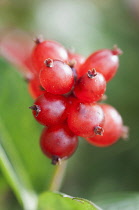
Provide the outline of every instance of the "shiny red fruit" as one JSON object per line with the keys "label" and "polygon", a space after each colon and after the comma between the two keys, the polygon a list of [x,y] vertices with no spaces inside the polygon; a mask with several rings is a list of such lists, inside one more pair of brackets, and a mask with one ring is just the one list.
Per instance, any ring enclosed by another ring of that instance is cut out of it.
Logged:
{"label": "shiny red fruit", "polygon": [[40,140],[40,145],[43,152],[46,156],[52,159],[52,164],[56,164],[58,163],[60,159],[69,157],[74,153],[77,148],[78,144],[78,138],[71,132],[66,124],[62,125],[52,126],[54,127],[44,128]]}
{"label": "shiny red fruit", "polygon": [[32,62],[35,70],[38,72],[40,71],[44,64],[44,61],[48,58],[61,60],[63,61],[67,61],[68,59],[68,55],[66,50],[61,44],[54,41],[47,41],[49,40],[38,43],[40,42],[38,42],[34,48],[33,52],[32,53]]}
{"label": "shiny red fruit", "polygon": [[40,83],[39,79],[37,76],[35,77],[29,81],[28,86],[28,90],[33,99],[35,99],[39,97],[41,95],[45,93],[45,91],[42,87]]}
{"label": "shiny red fruit", "polygon": [[35,118],[39,123],[44,125],[49,126],[61,123],[67,118],[67,99],[63,96],[55,95],[45,92],[45,94],[38,97],[33,106],[32,106],[29,108],[33,110],[33,114]]}
{"label": "shiny red fruit", "polygon": [[105,79],[102,74],[98,73],[95,69],[91,69],[93,70],[90,70],[84,75],[77,80],[74,90],[74,93],[79,100],[80,98],[80,101],[89,103],[91,102],[95,102],[101,99],[106,89],[106,83]]}
{"label": "shiny red fruit", "polygon": [[71,63],[75,69],[76,71],[77,73],[79,68],[85,61],[85,57],[84,57],[81,55],[70,52],[68,52],[68,59],[69,65]]}
{"label": "shiny red fruit", "polygon": [[[100,128],[103,126],[104,120],[104,114],[102,109],[99,105],[95,104],[89,104],[81,103],[77,101],[76,103],[74,102],[70,110],[70,113],[68,117],[68,123],[69,127],[73,133],[74,132],[76,135],[84,137],[94,136],[95,134],[102,135],[103,131],[104,130]],[[101,132],[99,131],[100,129],[101,131]]]}
{"label": "shiny red fruit", "polygon": [[104,49],[97,51],[90,55],[84,63],[80,68],[78,72],[78,76],[80,77],[86,73],[89,69],[91,69],[95,68],[97,72],[100,72],[105,78],[107,82],[113,78],[116,73],[119,66],[119,59],[118,55],[121,54],[122,51],[120,49],[116,48],[112,49],[114,50]]}
{"label": "shiny red fruit", "polygon": [[124,128],[122,118],[121,116],[115,108],[107,104],[102,104],[100,105],[104,111],[105,119],[103,127],[104,131],[103,136],[95,136],[90,138],[86,138],[87,141],[92,144],[96,146],[103,147],[111,145],[115,143],[123,134]]}
{"label": "shiny red fruit", "polygon": [[43,66],[42,70],[41,70],[39,75],[40,81],[41,84],[44,89],[53,94],[63,94],[67,93],[72,89],[74,82],[74,78],[72,70],[67,64],[61,61],[57,60],[47,59],[46,61],[45,59],[45,64]]}

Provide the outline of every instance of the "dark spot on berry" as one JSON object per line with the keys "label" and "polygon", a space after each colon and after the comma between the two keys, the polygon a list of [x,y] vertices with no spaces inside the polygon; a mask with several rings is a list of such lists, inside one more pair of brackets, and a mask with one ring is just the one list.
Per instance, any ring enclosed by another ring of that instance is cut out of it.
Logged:
{"label": "dark spot on berry", "polygon": [[73,59],[69,61],[68,64],[72,69],[76,64],[76,61],[77,60]]}
{"label": "dark spot on berry", "polygon": [[92,70],[88,70],[87,75],[88,77],[92,79],[93,78],[97,75],[96,69],[94,67]]}
{"label": "dark spot on berry", "polygon": [[60,158],[58,156],[54,155],[52,157],[52,162],[50,162],[54,165],[55,165],[59,164]]}
{"label": "dark spot on berry", "polygon": [[40,107],[38,105],[34,105],[28,108],[31,109],[36,112],[36,116],[35,114],[36,118],[41,111]]}
{"label": "dark spot on berry", "polygon": [[49,58],[45,60],[44,63],[47,67],[53,67],[53,60],[50,58]]}
{"label": "dark spot on berry", "polygon": [[42,35],[40,35],[34,39],[34,42],[37,44],[41,44],[39,43],[43,42],[43,38]]}
{"label": "dark spot on berry", "polygon": [[94,129],[94,133],[97,135],[103,136],[104,130],[102,127],[98,126],[97,125]]}

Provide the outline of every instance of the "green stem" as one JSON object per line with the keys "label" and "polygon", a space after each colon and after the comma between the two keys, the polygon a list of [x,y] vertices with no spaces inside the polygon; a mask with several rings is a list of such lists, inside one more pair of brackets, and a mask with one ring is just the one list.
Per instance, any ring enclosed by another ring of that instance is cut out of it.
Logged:
{"label": "green stem", "polygon": [[56,168],[50,184],[49,189],[51,191],[59,191],[59,190],[61,187],[64,175],[66,170],[67,164],[67,160],[65,160],[61,162],[62,163],[55,166]]}

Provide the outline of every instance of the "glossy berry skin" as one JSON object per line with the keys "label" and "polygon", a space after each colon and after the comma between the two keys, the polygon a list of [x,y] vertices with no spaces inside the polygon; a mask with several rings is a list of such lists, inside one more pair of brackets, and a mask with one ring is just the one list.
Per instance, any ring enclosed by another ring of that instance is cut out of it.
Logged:
{"label": "glossy berry skin", "polygon": [[74,67],[77,72],[78,72],[78,70],[80,67],[85,61],[85,57],[84,57],[81,55],[70,52],[68,52],[68,60],[69,64],[72,63],[74,64]]}
{"label": "glossy berry skin", "polygon": [[113,144],[122,136],[124,127],[123,124],[122,118],[118,112],[115,108],[107,104],[102,104],[100,105],[104,111],[105,119],[103,127],[104,131],[103,136],[97,136],[99,135],[90,138],[86,138],[87,141],[92,144],[99,147],[104,147],[109,146]]}
{"label": "glossy berry skin", "polygon": [[91,69],[95,68],[97,72],[100,72],[105,78],[107,82],[111,80],[114,76],[116,73],[119,66],[119,60],[118,55],[122,53],[121,52],[120,49],[108,50],[110,49],[101,49],[103,50],[99,50],[90,55],[84,63],[80,68],[78,74],[79,78],[80,77],[86,73],[89,69]]}
{"label": "glossy berry skin", "polygon": [[98,133],[96,132],[98,127],[102,127],[102,126],[104,122],[104,114],[102,109],[99,105],[95,104],[89,104],[81,103],[77,101],[76,103],[74,102],[70,110],[70,113],[68,117],[68,123],[69,127],[73,133],[74,132],[77,135],[82,137],[86,137],[93,136]]}
{"label": "glossy berry skin", "polygon": [[48,41],[44,41],[37,44],[36,45],[32,53],[32,61],[34,68],[35,71],[39,72],[43,66],[44,62],[47,58],[56,59],[64,61],[67,61],[68,59],[68,55],[66,50],[61,44],[54,41],[52,41],[46,40]]}
{"label": "glossy berry skin", "polygon": [[74,82],[74,78],[72,70],[67,64],[61,61],[57,60],[47,59],[44,64],[42,69],[40,72],[39,79],[40,77],[40,82],[43,88],[49,92],[53,94],[63,94],[67,93],[72,89]]}
{"label": "glossy berry skin", "polygon": [[53,126],[48,128],[44,128],[40,140],[40,145],[43,152],[46,156],[52,159],[52,163],[56,165],[59,160],[59,159],[66,158],[70,157],[75,151],[77,149],[78,143],[78,138],[71,132],[66,124],[62,125]]}
{"label": "glossy berry skin", "polygon": [[96,69],[91,69],[93,70],[90,70],[84,75],[77,80],[74,90],[74,93],[78,99],[82,102],[88,102],[86,103],[95,102],[101,99],[106,89],[106,83],[105,79],[102,74],[99,73],[94,70]]}
{"label": "glossy berry skin", "polygon": [[35,99],[39,97],[41,95],[45,93],[45,91],[42,87],[40,83],[39,79],[36,75],[34,78],[29,81],[28,86],[28,90],[33,99]]}
{"label": "glossy berry skin", "polygon": [[43,125],[50,126],[61,123],[67,118],[67,99],[63,96],[55,95],[45,92],[45,94],[38,97],[33,106],[29,107],[33,110],[33,114],[35,118],[39,123]]}

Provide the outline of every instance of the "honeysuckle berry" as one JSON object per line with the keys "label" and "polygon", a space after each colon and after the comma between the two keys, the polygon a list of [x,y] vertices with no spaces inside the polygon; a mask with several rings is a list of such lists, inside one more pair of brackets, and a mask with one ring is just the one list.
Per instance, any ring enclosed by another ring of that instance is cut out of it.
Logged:
{"label": "honeysuckle berry", "polygon": [[75,151],[77,148],[78,144],[78,140],[77,136],[73,134],[71,130],[68,128],[67,124],[60,124],[62,125],[58,125],[47,128],[44,128],[40,140],[40,145],[42,150],[45,155],[51,159],[52,159],[52,164],[56,165],[57,164],[59,163],[60,159],[66,159],[72,155]]}
{"label": "honeysuckle berry", "polygon": [[51,93],[44,92],[46,93],[37,98],[33,106],[30,107],[32,110],[34,117],[40,124],[48,126],[55,125],[63,122],[67,117],[67,100],[64,96],[49,94]]}
{"label": "honeysuckle berry", "polygon": [[106,83],[105,79],[102,74],[98,73],[97,73],[95,69],[91,69],[93,70],[88,70],[88,72],[77,80],[74,90],[74,93],[77,98],[81,100],[80,101],[89,103],[94,102],[95,102],[101,99],[106,89]]}
{"label": "honeysuckle berry", "polygon": [[39,80],[38,76],[34,76],[34,78],[32,78],[32,79],[28,81],[28,90],[33,99],[35,99],[39,97],[40,95],[44,94],[45,90],[41,85]]}
{"label": "honeysuckle berry", "polygon": [[72,89],[74,82],[74,77],[72,69],[65,63],[63,61],[57,60],[53,60],[49,58],[47,59],[46,59],[43,66],[41,71],[40,72],[39,76],[40,80],[40,82],[42,86],[46,91],[51,93],[54,94],[63,94],[67,93]]}
{"label": "honeysuckle berry", "polygon": [[78,70],[80,67],[85,61],[85,57],[84,57],[81,55],[73,53],[69,51],[68,54],[68,62],[74,64],[73,66],[78,73]]}
{"label": "honeysuckle berry", "polygon": [[105,78],[105,79],[107,82],[111,80],[114,76],[116,73],[119,66],[119,60],[118,55],[122,54],[122,52],[118,47],[114,47],[114,49],[113,50],[105,49],[99,50],[95,52],[90,55],[79,69],[78,73],[77,71],[78,77],[84,76],[83,75],[90,69],[91,69],[95,68],[97,72],[102,73]]}
{"label": "honeysuckle berry", "polygon": [[85,103],[81,103],[77,100],[76,102],[74,101],[70,110],[70,114],[68,116],[68,125],[72,132],[79,136],[83,137],[87,137],[96,135],[96,132],[99,136],[99,132],[97,132],[98,125],[99,127],[103,127],[104,119],[104,114],[102,108],[97,104]]}
{"label": "honeysuckle berry", "polygon": [[123,125],[123,121],[121,116],[117,110],[113,107],[107,104],[100,104],[100,105],[104,112],[105,118],[104,124],[103,126],[104,132],[102,136],[98,136],[98,135],[88,138],[86,138],[87,141],[93,145],[101,147],[104,147],[109,146],[115,143],[119,138],[127,136],[127,134],[128,130],[126,126]]}
{"label": "honeysuckle berry", "polygon": [[49,58],[54,59],[62,60],[62,61],[66,62],[68,59],[68,55],[66,50],[61,44],[54,41],[51,41],[47,40],[42,42],[37,43],[33,50],[32,55],[32,63],[34,67],[34,70],[38,73],[42,68],[44,64],[44,61]]}
{"label": "honeysuckle berry", "polygon": [[57,165],[62,159],[66,159],[72,155],[76,150],[78,145],[78,136],[84,137],[90,144],[101,147],[109,146],[115,143],[120,138],[127,138],[128,134],[128,127],[123,125],[123,121],[121,116],[115,108],[107,104],[96,104],[97,101],[105,100],[107,95],[104,95],[106,88],[106,82],[110,81],[116,74],[119,64],[119,56],[123,52],[116,46],[112,49],[102,49],[93,53],[86,59],[82,56],[66,50],[62,45],[54,41],[47,40],[45,41],[40,37],[35,38],[35,47],[32,46],[30,38],[24,38],[22,32],[20,37],[16,31],[15,37],[11,34],[2,38],[0,47],[1,55],[18,67],[28,82],[28,90],[31,96],[36,99],[33,105],[29,107],[32,111],[34,118],[41,124],[45,126],[40,138],[40,145],[43,153],[52,160],[52,164]]}

